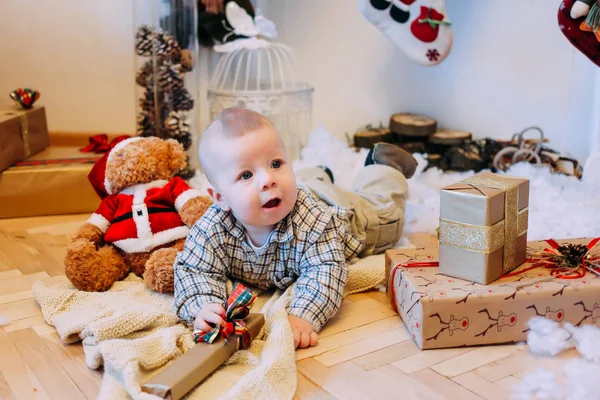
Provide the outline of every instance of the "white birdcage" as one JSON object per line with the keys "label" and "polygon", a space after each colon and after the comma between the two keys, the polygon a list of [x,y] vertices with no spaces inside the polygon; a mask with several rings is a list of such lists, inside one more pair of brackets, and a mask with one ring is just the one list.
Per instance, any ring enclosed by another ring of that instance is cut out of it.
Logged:
{"label": "white birdcage", "polygon": [[261,113],[271,120],[282,136],[291,159],[295,160],[299,157],[301,149],[307,142],[309,133],[312,128],[312,88],[308,84],[295,80],[293,70],[293,52],[291,47],[269,40],[277,35],[274,24],[259,14],[253,19],[233,2],[228,2],[226,9],[227,21],[236,29],[231,33],[241,34],[246,37],[213,47],[219,58],[208,88],[210,119],[214,119],[221,110],[231,107],[243,107]]}

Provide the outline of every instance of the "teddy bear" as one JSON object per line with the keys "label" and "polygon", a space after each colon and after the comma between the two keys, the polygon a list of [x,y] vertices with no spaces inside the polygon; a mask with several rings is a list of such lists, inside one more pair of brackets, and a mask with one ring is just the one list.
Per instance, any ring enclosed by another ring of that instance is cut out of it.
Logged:
{"label": "teddy bear", "polygon": [[89,181],[102,200],[98,208],[78,230],[68,244],[64,263],[66,276],[77,289],[84,291],[106,291],[117,281],[122,279],[131,272],[143,278],[148,288],[161,293],[172,293],[174,276],[173,265],[178,251],[182,250],[190,228],[204,213],[213,202],[209,197],[192,188],[176,174],[186,166],[186,154],[182,145],[172,138],[166,140],[155,137],[132,137],[119,141],[114,147],[95,163],[88,176]]}

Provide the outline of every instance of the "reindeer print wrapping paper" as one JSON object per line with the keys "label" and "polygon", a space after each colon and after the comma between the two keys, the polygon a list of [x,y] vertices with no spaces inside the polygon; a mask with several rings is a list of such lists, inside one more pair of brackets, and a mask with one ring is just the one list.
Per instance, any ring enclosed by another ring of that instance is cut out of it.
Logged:
{"label": "reindeer print wrapping paper", "polygon": [[[527,336],[527,322],[533,316],[543,316],[552,320],[578,326],[589,323],[600,326],[600,277],[590,272],[577,279],[563,279],[551,277],[551,270],[545,267],[531,268],[532,264],[525,263],[513,271],[509,277],[503,277],[487,285],[480,284],[440,274],[438,267],[426,265],[439,261],[439,244],[434,236],[412,249],[395,249],[386,251],[386,276],[388,280],[388,295],[420,349],[444,348],[525,341]],[[556,240],[560,243],[588,244],[591,239]],[[529,249],[542,249],[547,243],[543,241],[528,242]]]}

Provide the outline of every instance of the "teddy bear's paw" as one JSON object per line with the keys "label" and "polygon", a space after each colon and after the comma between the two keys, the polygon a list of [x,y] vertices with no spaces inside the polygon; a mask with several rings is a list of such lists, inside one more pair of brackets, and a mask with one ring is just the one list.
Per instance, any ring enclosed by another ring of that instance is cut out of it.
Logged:
{"label": "teddy bear's paw", "polygon": [[161,293],[172,294],[174,290],[174,272],[173,265],[175,261],[177,250],[176,248],[162,248],[154,252],[147,261],[145,271],[143,277],[147,287],[157,292]]}
{"label": "teddy bear's paw", "polygon": [[67,277],[76,288],[83,291],[104,291],[109,289],[115,281],[122,279],[128,270],[122,258],[115,248],[111,246],[105,246],[97,249],[95,244],[85,239],[81,238],[72,241],[67,248],[67,254],[65,260],[65,273]]}

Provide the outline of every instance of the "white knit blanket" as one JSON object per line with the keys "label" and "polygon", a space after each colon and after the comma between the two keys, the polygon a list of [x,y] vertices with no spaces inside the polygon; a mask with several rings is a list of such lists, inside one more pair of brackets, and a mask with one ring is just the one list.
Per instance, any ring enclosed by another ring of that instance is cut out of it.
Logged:
{"label": "white knit blanket", "polygon": [[[97,399],[153,399],[157,397],[141,392],[141,385],[157,373],[170,362],[194,345],[191,332],[179,323],[172,309],[172,296],[157,294],[146,289],[142,280],[132,274],[124,280],[116,283],[107,293],[91,293],[79,291],[69,284],[50,288],[39,281],[33,284],[33,293],[41,308],[45,321],[55,327],[62,340],[66,343],[82,341],[87,365],[95,370],[104,365],[104,377]],[[226,363],[188,395],[188,399],[292,399],[298,386],[293,338],[285,310],[295,290],[293,286],[284,291],[260,293],[251,311],[264,313],[266,321],[264,328],[248,349],[236,352]],[[350,273],[345,295],[372,289],[382,282],[384,277],[384,260],[382,254],[361,260],[350,266]]]}

